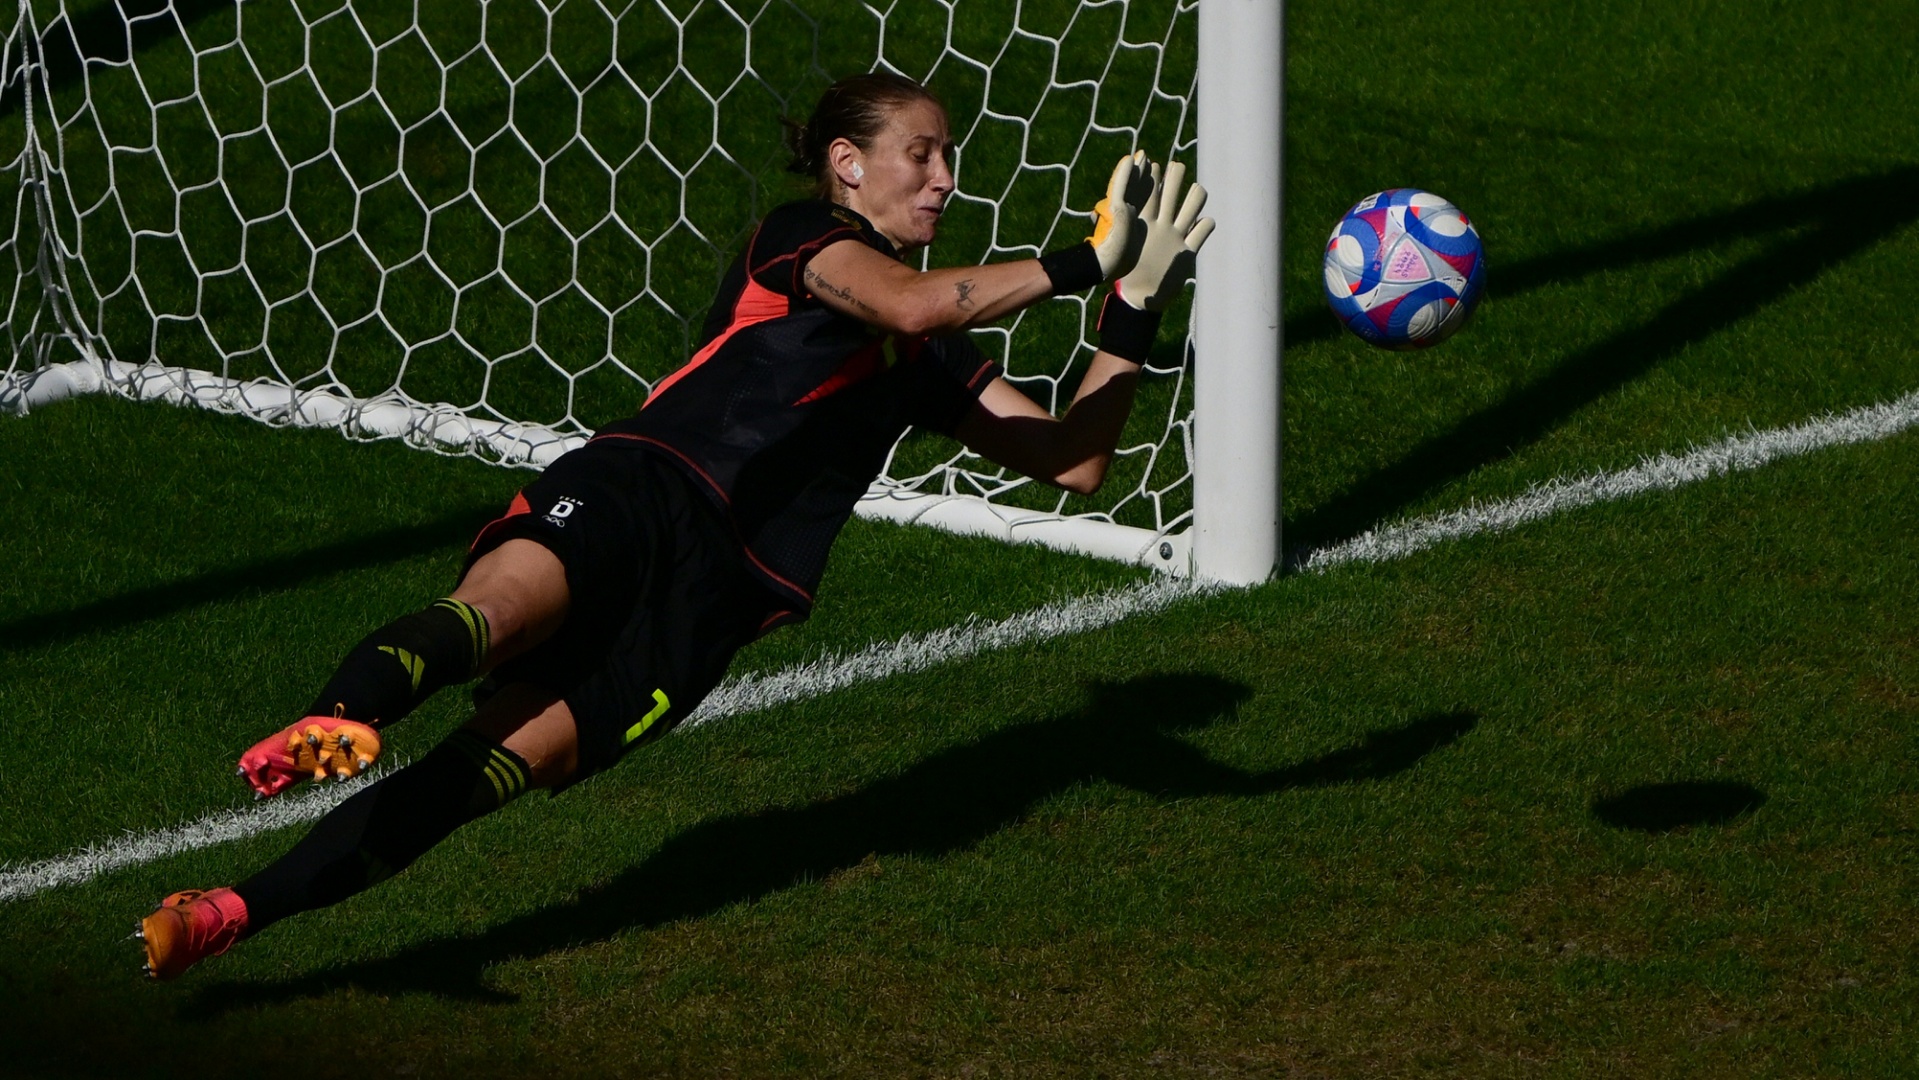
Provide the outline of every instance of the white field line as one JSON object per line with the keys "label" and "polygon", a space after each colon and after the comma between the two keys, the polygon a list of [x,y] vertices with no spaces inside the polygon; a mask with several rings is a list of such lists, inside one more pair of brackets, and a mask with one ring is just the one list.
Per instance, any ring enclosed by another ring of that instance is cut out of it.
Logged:
{"label": "white field line", "polygon": [[865,682],[921,671],[979,654],[1102,628],[1132,616],[1160,611],[1185,598],[1217,590],[1222,587],[1157,576],[1139,585],[1048,605],[995,622],[969,621],[922,635],[911,635],[846,656],[829,654],[817,660],[763,675],[753,674],[727,680],[707,698],[681,726],[691,728],[707,722],[818,696]]}
{"label": "white field line", "polygon": [[1756,469],[1775,461],[1832,446],[1883,439],[1919,424],[1919,390],[1894,400],[1808,420],[1792,426],[1740,434],[1680,455],[1660,454],[1627,469],[1550,482],[1514,498],[1418,518],[1371,530],[1357,537],[1313,551],[1302,562],[1306,570],[1323,570],[1347,562],[1377,562],[1404,557],[1450,540],[1487,532],[1501,532],[1563,511],[1658,490],[1668,490],[1719,475]]}
{"label": "white field line", "polygon": [[74,853],[13,868],[0,869],[0,904],[23,899],[45,890],[84,882],[102,873],[236,840],[318,818],[385,772],[376,769],[355,780],[321,786],[290,797],[264,802],[249,808],[218,811],[182,826],[141,834],[130,834],[117,840],[90,846]]}
{"label": "white field line", "polygon": [[[1484,532],[1499,532],[1572,508],[1668,489],[1835,445],[1880,440],[1919,424],[1919,390],[1890,402],[1780,428],[1735,436],[1682,455],[1660,455],[1628,469],[1546,484],[1516,498],[1397,523],[1313,552],[1303,562],[1314,572],[1350,562],[1376,562],[1407,556],[1449,540]],[[974,620],[924,635],[907,635],[848,656],[830,655],[799,666],[726,680],[681,726],[686,728],[818,696],[865,682],[921,671],[983,653],[1098,629],[1135,615],[1161,611],[1182,600],[1219,587],[1157,576],[1137,586],[1046,606],[992,623]],[[64,856],[0,870],[0,903],[23,899],[52,888],[84,882],[100,874],[318,818],[369,781],[363,779],[240,810],[219,811],[182,826],[126,837]]]}

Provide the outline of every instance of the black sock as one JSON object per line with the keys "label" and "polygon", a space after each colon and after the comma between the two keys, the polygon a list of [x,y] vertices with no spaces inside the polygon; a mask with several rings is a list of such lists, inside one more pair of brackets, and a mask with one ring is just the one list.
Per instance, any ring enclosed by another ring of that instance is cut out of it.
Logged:
{"label": "black sock", "polygon": [[421,759],[355,794],[319,821],[285,856],[234,888],[248,907],[250,933],[292,914],[337,903],[397,873],[460,826],[501,807],[525,791],[531,777],[526,762],[515,753],[463,729],[456,732]]}
{"label": "black sock", "polygon": [[364,638],[347,656],[305,715],[343,717],[377,726],[399,720],[440,688],[472,679],[484,664],[489,645],[489,627],[480,611],[456,599],[442,598],[424,610],[391,622]]}

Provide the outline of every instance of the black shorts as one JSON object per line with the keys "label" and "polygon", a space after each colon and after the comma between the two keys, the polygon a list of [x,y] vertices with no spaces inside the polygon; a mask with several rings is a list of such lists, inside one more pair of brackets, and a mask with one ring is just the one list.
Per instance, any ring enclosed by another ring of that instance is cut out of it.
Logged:
{"label": "black shorts", "polygon": [[577,723],[580,757],[576,782],[615,764],[627,750],[669,732],[719,683],[736,651],[790,616],[781,600],[749,573],[741,545],[721,512],[673,465],[635,441],[608,438],[595,441],[558,459],[514,498],[507,515],[485,526],[473,544],[467,566],[512,538],[532,539],[553,552],[564,566],[571,597],[568,618],[552,638],[495,668],[482,687],[528,682],[562,694]]}

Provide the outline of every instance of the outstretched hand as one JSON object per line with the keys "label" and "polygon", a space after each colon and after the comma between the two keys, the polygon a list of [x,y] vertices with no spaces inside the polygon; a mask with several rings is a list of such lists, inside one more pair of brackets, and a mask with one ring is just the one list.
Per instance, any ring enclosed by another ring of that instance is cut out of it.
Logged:
{"label": "outstretched hand", "polygon": [[1174,161],[1166,167],[1163,183],[1156,183],[1139,214],[1138,231],[1145,235],[1136,261],[1115,287],[1119,297],[1134,308],[1149,311],[1163,311],[1192,275],[1197,253],[1216,227],[1212,218],[1198,218],[1208,196],[1201,185],[1194,183],[1181,201],[1180,192],[1185,180],[1185,165]]}
{"label": "outstretched hand", "polygon": [[1139,258],[1145,238],[1145,231],[1139,218],[1157,183],[1159,167],[1150,163],[1144,151],[1136,151],[1119,159],[1110,178],[1107,195],[1094,206],[1096,218],[1095,230],[1089,241],[1093,246],[1106,281],[1131,270]]}

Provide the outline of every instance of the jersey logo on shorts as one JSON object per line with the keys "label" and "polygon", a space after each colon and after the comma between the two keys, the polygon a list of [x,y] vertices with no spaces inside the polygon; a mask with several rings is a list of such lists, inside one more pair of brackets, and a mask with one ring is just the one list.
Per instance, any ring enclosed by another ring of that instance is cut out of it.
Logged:
{"label": "jersey logo on shorts", "polygon": [[577,507],[584,504],[579,500],[569,497],[560,497],[545,516],[545,520],[558,527],[565,527],[566,521]]}

